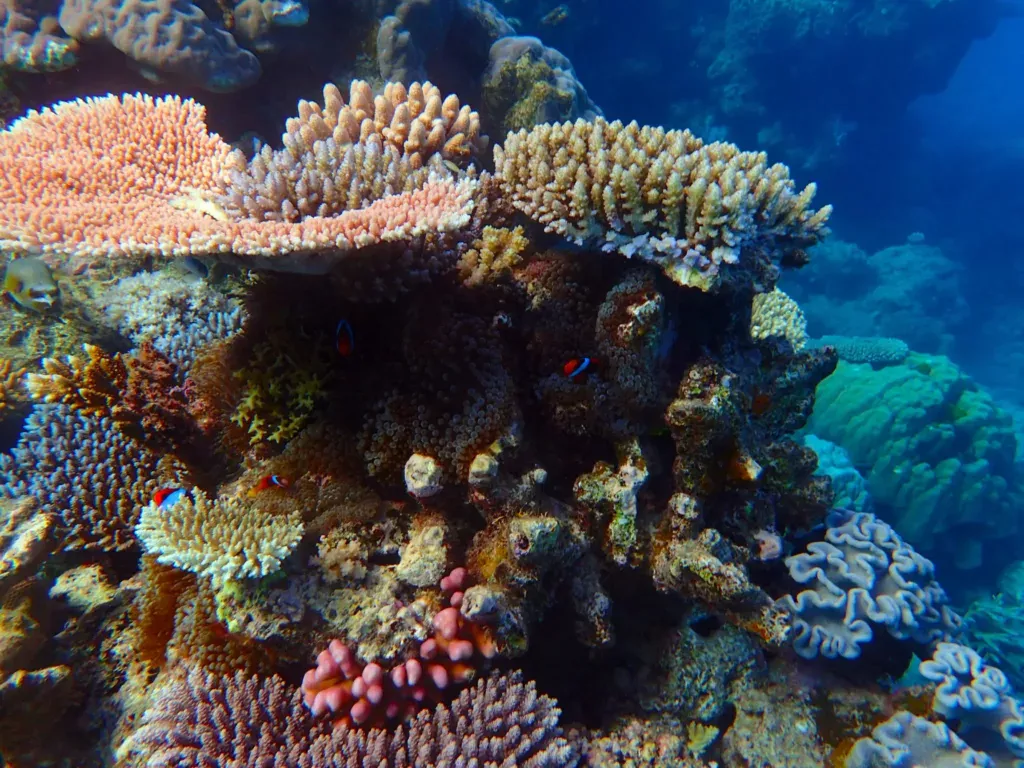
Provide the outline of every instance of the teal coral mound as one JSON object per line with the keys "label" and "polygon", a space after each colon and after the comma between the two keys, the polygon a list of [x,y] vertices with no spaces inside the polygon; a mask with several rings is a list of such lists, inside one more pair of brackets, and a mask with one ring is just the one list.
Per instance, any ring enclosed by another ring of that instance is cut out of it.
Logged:
{"label": "teal coral mound", "polygon": [[937,684],[932,705],[934,711],[948,719],[959,721],[959,733],[971,746],[981,749],[997,760],[998,765],[1023,766],[1024,762],[1016,760],[1024,757],[1024,712],[1019,701],[1011,696],[1012,689],[1006,675],[996,667],[986,665],[980,654],[969,648],[953,643],[939,643],[931,659],[920,663],[921,676]]}
{"label": "teal coral mound", "polygon": [[851,461],[846,451],[840,446],[811,434],[803,436],[804,445],[813,450],[818,457],[818,467],[815,476],[829,476],[834,494],[833,507],[854,512],[873,512],[873,505],[866,482]]}
{"label": "teal coral mound", "polygon": [[998,665],[1005,673],[1017,691],[1024,691],[1024,561],[1017,561],[1003,572],[998,585],[998,594],[985,596],[975,600],[965,612],[965,637],[969,644],[991,663]]}
{"label": "teal coral mound", "polygon": [[868,513],[856,513],[841,524],[829,527],[825,541],[809,543],[807,552],[786,559],[792,579],[808,587],[794,596],[788,595],[779,600],[779,605],[789,610],[793,618],[792,646],[800,656],[810,659],[818,657],[855,659],[861,655],[863,645],[872,641],[876,629],[884,628],[896,640],[908,640],[928,647],[959,632],[960,619],[948,606],[945,591],[934,581],[934,566],[900,538],[890,526]]}
{"label": "teal coral mound", "polygon": [[900,534],[930,558],[964,570],[979,567],[989,542],[1000,543],[1020,530],[1021,471],[1015,460],[1017,442],[1011,417],[954,364],[943,356],[911,354],[904,363],[874,371],[869,365],[840,364],[835,373],[819,385],[808,431],[842,446],[866,478],[873,499],[888,509],[887,517]]}

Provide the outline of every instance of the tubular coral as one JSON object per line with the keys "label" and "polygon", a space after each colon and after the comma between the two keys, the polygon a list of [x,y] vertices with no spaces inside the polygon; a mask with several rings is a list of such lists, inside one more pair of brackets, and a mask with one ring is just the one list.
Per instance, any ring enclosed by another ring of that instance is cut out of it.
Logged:
{"label": "tubular coral", "polygon": [[719,142],[707,144],[687,131],[671,131],[600,119],[542,125],[510,135],[494,152],[496,172],[503,192],[516,208],[551,231],[580,243],[595,242],[629,256],[636,254],[659,265],[677,283],[708,289],[716,284],[720,267],[757,258],[802,260],[805,249],[823,238],[830,207],[814,211],[810,205],[816,189],[813,183],[797,194],[785,165],[768,166],[764,153],[742,152],[733,145]]}
{"label": "tubular coral", "polygon": [[245,159],[205,127],[205,109],[191,100],[124,95],[68,102],[23,117],[0,134],[0,165],[6,170],[0,180],[0,246],[69,257],[76,268],[108,258],[231,254],[288,269],[327,271],[339,254],[378,243],[407,242],[424,234],[448,231],[466,225],[473,207],[474,180],[456,181],[433,176],[416,191],[377,200],[365,208],[326,218],[312,217],[293,223],[231,218],[212,200],[225,193],[231,170],[243,171]]}
{"label": "tubular coral", "polygon": [[168,564],[212,578],[216,583],[243,578],[259,578],[275,572],[297,544],[303,533],[302,522],[298,515],[276,516],[257,510],[234,496],[212,500],[201,491],[193,488],[191,498],[186,496],[168,507],[162,508],[151,502],[142,511],[135,531],[147,551],[156,555],[158,562]]}

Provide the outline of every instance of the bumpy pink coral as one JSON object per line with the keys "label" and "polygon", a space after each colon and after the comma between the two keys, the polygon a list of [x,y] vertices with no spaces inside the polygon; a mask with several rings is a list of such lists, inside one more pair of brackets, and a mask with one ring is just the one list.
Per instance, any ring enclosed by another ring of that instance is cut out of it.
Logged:
{"label": "bumpy pink coral", "polygon": [[375,662],[361,664],[350,649],[338,640],[333,640],[317,658],[317,666],[305,674],[302,687],[305,702],[315,715],[334,714],[336,722],[361,726],[386,721],[404,720],[426,705],[439,701],[447,690],[472,681],[485,661],[494,657],[497,649],[485,628],[468,622],[459,612],[465,588],[469,586],[467,571],[458,567],[441,580],[441,588],[448,596],[448,605],[432,617],[434,635],[420,644],[418,656],[401,661],[386,669]]}

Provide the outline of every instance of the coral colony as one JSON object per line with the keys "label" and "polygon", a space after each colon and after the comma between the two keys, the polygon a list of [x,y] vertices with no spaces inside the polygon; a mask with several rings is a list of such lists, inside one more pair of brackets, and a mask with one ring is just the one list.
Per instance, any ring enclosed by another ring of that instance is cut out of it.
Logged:
{"label": "coral colony", "polygon": [[[189,98],[130,95],[71,100],[25,114],[0,133],[0,248],[44,260],[11,274],[52,274],[43,305],[18,308],[22,322],[64,329],[31,336],[43,351],[0,366],[0,415],[10,438],[0,464],[0,756],[6,766],[278,768],[337,766],[1010,766],[1024,760],[1024,712],[1004,674],[969,648],[930,559],[880,518],[856,469],[884,460],[872,452],[887,436],[874,430],[850,456],[835,442],[861,422],[829,417],[836,378],[815,389],[838,368],[870,400],[873,363],[910,380],[931,370],[895,339],[809,342],[802,309],[775,284],[826,235],[830,210],[763,155],[680,131],[604,120],[562,56],[534,39],[502,35],[487,72],[508,89],[483,90],[495,137],[475,109],[420,78],[436,42],[412,34],[415,3],[401,2],[380,26],[376,43],[387,83],[324,87],[322,101],[301,101],[278,143],[242,150],[209,130],[204,107]],[[67,2],[52,25],[26,15],[22,33],[0,36],[3,58],[23,69],[64,69],[77,59],[81,37],[103,37],[149,70],[176,73],[211,90],[236,90],[260,75],[255,54],[275,26],[302,25],[309,12],[300,3],[241,3],[225,28],[187,1],[172,10],[201,32],[186,57],[171,44],[130,45],[124,29],[145,23],[145,8]],[[568,112],[527,104],[527,81],[569,97]],[[902,674],[914,653],[922,660],[918,685],[863,685]],[[948,398],[966,413],[975,401],[950,384]],[[463,2],[449,24],[482,24]],[[813,415],[818,437],[798,434]]]}

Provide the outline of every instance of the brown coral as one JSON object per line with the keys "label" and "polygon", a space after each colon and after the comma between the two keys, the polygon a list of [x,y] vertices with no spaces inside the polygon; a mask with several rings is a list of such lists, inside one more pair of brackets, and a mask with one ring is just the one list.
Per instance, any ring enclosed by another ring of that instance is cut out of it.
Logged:
{"label": "brown coral", "polygon": [[128,370],[121,355],[110,355],[95,345],[83,344],[85,357],[69,355],[63,359],[47,358],[41,362],[42,373],[29,373],[26,378],[26,388],[36,402],[65,404],[87,416],[106,417],[119,424],[137,423],[139,417],[124,405],[122,397],[128,383]]}
{"label": "brown coral", "polygon": [[0,361],[0,419],[16,408],[17,404],[24,399],[22,392],[22,380],[25,374],[25,368],[14,368],[10,360],[4,359]]}

